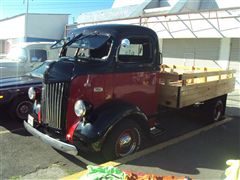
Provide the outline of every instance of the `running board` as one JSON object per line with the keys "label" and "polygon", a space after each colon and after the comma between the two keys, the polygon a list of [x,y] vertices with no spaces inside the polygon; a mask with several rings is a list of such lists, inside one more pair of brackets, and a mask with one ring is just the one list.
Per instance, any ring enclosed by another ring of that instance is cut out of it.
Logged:
{"label": "running board", "polygon": [[156,124],[158,125],[156,125],[150,129],[150,132],[151,136],[155,137],[158,136],[159,136],[165,133],[166,131],[166,129],[160,127],[160,125]]}

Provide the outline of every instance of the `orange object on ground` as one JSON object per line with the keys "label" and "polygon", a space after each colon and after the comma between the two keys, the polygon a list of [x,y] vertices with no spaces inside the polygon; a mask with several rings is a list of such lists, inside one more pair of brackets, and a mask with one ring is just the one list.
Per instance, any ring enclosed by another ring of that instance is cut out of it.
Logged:
{"label": "orange object on ground", "polygon": [[183,177],[167,176],[161,176],[153,174],[136,173],[126,171],[124,171],[127,175],[125,179],[126,180],[191,180],[191,178],[187,177]]}

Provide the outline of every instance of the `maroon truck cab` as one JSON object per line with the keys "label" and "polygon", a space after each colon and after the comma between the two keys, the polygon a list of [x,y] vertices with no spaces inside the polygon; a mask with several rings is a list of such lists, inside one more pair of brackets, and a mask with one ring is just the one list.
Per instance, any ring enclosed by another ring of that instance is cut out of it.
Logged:
{"label": "maroon truck cab", "polygon": [[59,61],[52,63],[45,72],[41,97],[36,97],[34,89],[29,90],[29,96],[34,102],[34,113],[29,115],[28,120],[24,121],[25,128],[32,134],[42,139],[45,143],[49,144],[55,148],[70,154],[76,155],[79,151],[86,150],[101,151],[106,160],[125,156],[138,150],[141,144],[143,134],[148,133],[155,124],[154,118],[157,113],[157,108],[159,73],[160,57],[158,42],[158,38],[155,32],[147,28],[138,26],[128,25],[99,25],[76,29],[70,33],[66,42],[60,41],[53,46],[53,48],[62,47]]}

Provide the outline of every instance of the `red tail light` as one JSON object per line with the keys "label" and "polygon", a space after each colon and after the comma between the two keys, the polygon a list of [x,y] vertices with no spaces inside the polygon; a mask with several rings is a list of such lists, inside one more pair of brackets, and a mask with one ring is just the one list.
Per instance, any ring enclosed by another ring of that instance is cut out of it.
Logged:
{"label": "red tail light", "polygon": [[78,125],[79,125],[80,121],[77,121],[77,122],[73,124],[69,130],[67,135],[66,136],[66,140],[70,142],[71,143],[73,143],[73,136],[74,132]]}

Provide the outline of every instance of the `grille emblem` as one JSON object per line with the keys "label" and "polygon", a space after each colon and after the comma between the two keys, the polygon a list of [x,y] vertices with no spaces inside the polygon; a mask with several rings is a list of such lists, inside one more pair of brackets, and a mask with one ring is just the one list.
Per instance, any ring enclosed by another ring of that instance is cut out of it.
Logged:
{"label": "grille emblem", "polygon": [[95,87],[94,90],[94,92],[99,93],[99,92],[103,92],[103,88],[101,87]]}

